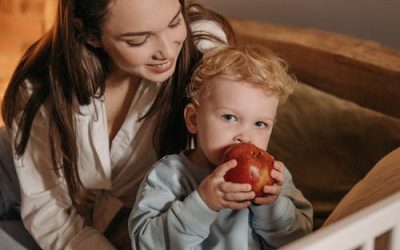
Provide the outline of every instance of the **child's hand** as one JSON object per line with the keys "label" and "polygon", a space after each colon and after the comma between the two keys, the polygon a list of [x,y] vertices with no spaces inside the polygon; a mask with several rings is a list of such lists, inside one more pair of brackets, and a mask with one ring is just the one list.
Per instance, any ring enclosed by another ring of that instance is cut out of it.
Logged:
{"label": "child's hand", "polygon": [[285,180],[284,173],[285,167],[283,163],[275,160],[274,165],[274,169],[270,171],[272,172],[270,174],[273,179],[275,179],[275,181],[274,185],[267,185],[263,187],[263,191],[267,195],[263,197],[258,197],[254,199],[254,203],[260,205],[272,204],[277,198],[279,195],[281,191],[281,186],[284,184]]}
{"label": "child's hand", "polygon": [[224,177],[225,173],[230,169],[236,166],[237,162],[234,160],[230,161],[226,162],[219,166],[208,176],[201,182],[197,190],[200,196],[210,209],[217,211],[223,208],[229,208],[237,210],[249,207],[251,204],[250,200],[254,199],[255,193],[251,191],[251,184],[238,184],[229,182],[225,182]]}

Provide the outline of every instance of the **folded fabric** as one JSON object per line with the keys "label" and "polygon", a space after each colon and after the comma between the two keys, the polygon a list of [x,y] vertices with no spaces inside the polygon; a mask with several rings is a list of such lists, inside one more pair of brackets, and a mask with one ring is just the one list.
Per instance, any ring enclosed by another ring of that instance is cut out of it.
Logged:
{"label": "folded fabric", "polygon": [[[324,226],[331,224],[336,221],[361,209],[366,207],[395,193],[400,191],[400,147],[386,156],[374,166],[368,174],[352,188],[340,202],[325,222]],[[388,249],[388,243],[389,235],[386,233],[376,239],[376,249]]]}

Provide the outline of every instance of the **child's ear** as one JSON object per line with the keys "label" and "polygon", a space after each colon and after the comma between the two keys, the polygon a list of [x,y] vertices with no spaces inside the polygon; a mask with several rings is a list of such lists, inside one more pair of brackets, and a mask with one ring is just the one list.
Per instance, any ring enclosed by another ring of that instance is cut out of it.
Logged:
{"label": "child's ear", "polygon": [[187,129],[192,134],[196,134],[197,132],[197,127],[196,116],[197,116],[196,112],[196,108],[194,104],[190,103],[188,104],[187,104],[184,110],[184,117]]}

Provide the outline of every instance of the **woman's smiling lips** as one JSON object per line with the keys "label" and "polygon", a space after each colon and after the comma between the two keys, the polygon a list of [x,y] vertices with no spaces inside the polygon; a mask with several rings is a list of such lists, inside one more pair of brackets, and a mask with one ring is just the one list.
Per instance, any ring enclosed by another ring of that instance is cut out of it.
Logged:
{"label": "woman's smiling lips", "polygon": [[163,73],[169,70],[173,65],[173,61],[174,60],[170,59],[169,60],[163,63],[159,64],[150,64],[147,66],[151,69],[150,70],[156,73]]}

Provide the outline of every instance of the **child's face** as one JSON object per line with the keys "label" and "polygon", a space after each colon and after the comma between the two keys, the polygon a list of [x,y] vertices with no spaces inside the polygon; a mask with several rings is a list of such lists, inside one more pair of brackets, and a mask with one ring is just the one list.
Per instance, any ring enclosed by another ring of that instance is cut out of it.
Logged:
{"label": "child's face", "polygon": [[243,142],[251,143],[261,148],[266,149],[269,141],[279,101],[275,96],[268,96],[263,90],[254,87],[245,82],[237,81],[224,77],[218,77],[211,80],[208,87],[201,96],[199,101],[200,105],[196,106],[189,104],[185,110],[185,117],[188,129],[191,133],[196,134],[197,140],[196,149],[191,158],[195,160],[197,164],[219,166],[224,150],[231,144]]}

